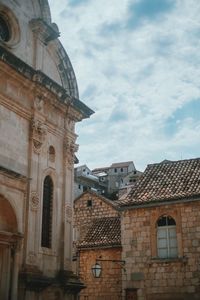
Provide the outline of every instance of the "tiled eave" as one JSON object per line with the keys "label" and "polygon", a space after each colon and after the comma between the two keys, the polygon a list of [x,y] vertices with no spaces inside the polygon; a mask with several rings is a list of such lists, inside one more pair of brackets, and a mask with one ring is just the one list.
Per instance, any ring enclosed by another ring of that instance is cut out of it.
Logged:
{"label": "tiled eave", "polygon": [[69,105],[75,110],[80,113],[81,113],[82,117],[83,118],[87,118],[91,116],[94,112],[82,102],[80,100],[73,97],[69,95],[65,89],[57,83],[42,72],[40,70],[36,70],[11,53],[7,50],[4,47],[0,46],[0,61],[4,62],[16,71],[22,75],[26,78],[38,84],[43,86],[51,92],[56,95],[59,100],[62,104]]}
{"label": "tiled eave", "polygon": [[115,244],[111,245],[91,245],[83,246],[85,245],[77,246],[78,249],[82,251],[83,249],[83,251],[86,250],[92,250],[96,249],[94,250],[101,249],[120,248],[120,249],[122,248],[121,244]]}
{"label": "tiled eave", "polygon": [[158,199],[147,202],[139,202],[123,204],[119,205],[118,208],[121,211],[134,209],[143,208],[153,207],[167,205],[179,204],[191,202],[196,201],[200,201],[200,195],[198,194],[199,195],[194,195],[190,197],[184,197],[186,198],[180,197],[169,199]]}

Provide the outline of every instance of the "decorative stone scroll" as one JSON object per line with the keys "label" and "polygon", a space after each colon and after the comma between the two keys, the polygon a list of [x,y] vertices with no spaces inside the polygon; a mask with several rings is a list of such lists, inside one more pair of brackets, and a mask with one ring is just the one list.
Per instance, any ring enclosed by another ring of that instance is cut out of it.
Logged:
{"label": "decorative stone scroll", "polygon": [[44,100],[42,96],[38,95],[37,95],[34,101],[34,108],[39,111],[42,111],[44,106]]}
{"label": "decorative stone scroll", "polygon": [[37,193],[38,192],[32,192],[31,195],[31,210],[35,211],[39,209],[39,197]]}
{"label": "decorative stone scroll", "polygon": [[40,120],[32,119],[31,124],[32,135],[33,145],[33,149],[35,153],[40,153],[42,148],[42,146],[44,142],[46,137],[47,131],[45,124],[43,124]]}
{"label": "decorative stone scroll", "polygon": [[68,140],[70,139],[65,139],[64,144],[64,157],[67,165],[69,169],[72,169],[74,164],[74,153],[78,151],[78,147],[80,147],[72,141]]}
{"label": "decorative stone scroll", "polygon": [[74,120],[68,119],[66,123],[67,123],[67,129],[71,131],[72,132],[74,132],[75,128],[75,124]]}

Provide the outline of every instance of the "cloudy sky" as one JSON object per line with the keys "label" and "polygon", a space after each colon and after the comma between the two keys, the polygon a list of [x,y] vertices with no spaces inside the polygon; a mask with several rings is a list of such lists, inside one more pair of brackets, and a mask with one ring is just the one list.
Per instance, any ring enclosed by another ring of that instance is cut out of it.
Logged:
{"label": "cloudy sky", "polygon": [[80,99],[96,112],[93,116],[77,125],[76,130],[79,136],[77,141],[79,145],[78,157],[81,164],[87,164],[89,168],[108,166],[114,162],[133,160],[137,169],[144,170],[147,164],[161,161],[165,159],[176,160],[196,157],[200,157],[200,0],[49,0],[50,4],[53,22],[56,22],[61,33],[61,40],[71,60],[76,76],[79,88]]}

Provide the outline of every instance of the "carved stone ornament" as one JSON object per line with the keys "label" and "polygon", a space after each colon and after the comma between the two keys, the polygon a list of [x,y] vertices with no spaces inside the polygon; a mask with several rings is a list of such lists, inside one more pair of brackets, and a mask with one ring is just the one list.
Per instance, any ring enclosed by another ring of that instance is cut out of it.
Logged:
{"label": "carved stone ornament", "polygon": [[64,142],[64,154],[66,163],[70,169],[71,168],[72,168],[74,164],[74,153],[78,151],[78,145],[68,139],[67,138]]}
{"label": "carved stone ornament", "polygon": [[39,111],[42,111],[44,106],[44,98],[43,100],[42,96],[38,95],[39,96],[36,96],[34,103],[34,108]]}
{"label": "carved stone ornament", "polygon": [[31,195],[31,210],[38,210],[39,206],[39,197],[37,193],[38,192],[32,192]]}
{"label": "carved stone ornament", "polygon": [[34,119],[32,119],[31,124],[32,133],[33,147],[34,152],[39,153],[40,153],[43,143],[44,143],[47,132],[46,126],[41,121]]}
{"label": "carved stone ornament", "polygon": [[75,122],[73,120],[69,119],[67,121],[67,127],[70,131],[74,132],[75,126]]}

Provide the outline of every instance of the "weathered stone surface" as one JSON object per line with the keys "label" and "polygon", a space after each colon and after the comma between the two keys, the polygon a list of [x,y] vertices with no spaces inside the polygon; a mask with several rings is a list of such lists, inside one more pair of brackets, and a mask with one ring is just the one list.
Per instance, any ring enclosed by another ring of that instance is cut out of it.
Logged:
{"label": "weathered stone surface", "polygon": [[[122,255],[122,259],[126,261],[126,267],[127,275],[123,277],[123,289],[130,288],[137,288],[138,300],[145,299],[188,299],[187,295],[191,294],[190,299],[200,299],[200,291],[199,286],[200,282],[199,253],[199,242],[200,210],[200,201],[190,201],[192,202],[158,206],[156,207],[131,209],[122,213],[122,228],[126,225],[126,231],[122,230],[122,244],[123,248]],[[166,214],[172,216],[176,222],[176,230],[178,246],[178,257],[174,259],[162,259],[158,258],[157,250],[156,223],[159,217]],[[141,277],[137,274],[144,274]]]}
{"label": "weathered stone surface", "polygon": [[[72,300],[83,286],[76,276],[72,275],[72,215],[73,169],[74,153],[77,149],[76,144],[75,123],[89,116],[93,112],[78,99],[78,92],[76,80],[68,56],[57,38],[58,34],[57,27],[51,23],[48,1],[28,0],[17,1],[7,0],[2,0],[0,6],[0,18],[5,18],[9,27],[10,39],[6,40],[0,39],[0,185],[0,299],[5,300],[11,299],[30,300],[38,298],[52,300],[59,299]],[[44,197],[45,191],[44,181],[47,176],[51,178],[52,188],[47,187],[50,196]],[[49,215],[43,216],[44,203],[48,202]],[[45,234],[49,236],[49,243],[44,245],[40,242]],[[42,231],[43,223],[48,219],[48,228]],[[23,275],[19,279],[19,274]]]}

